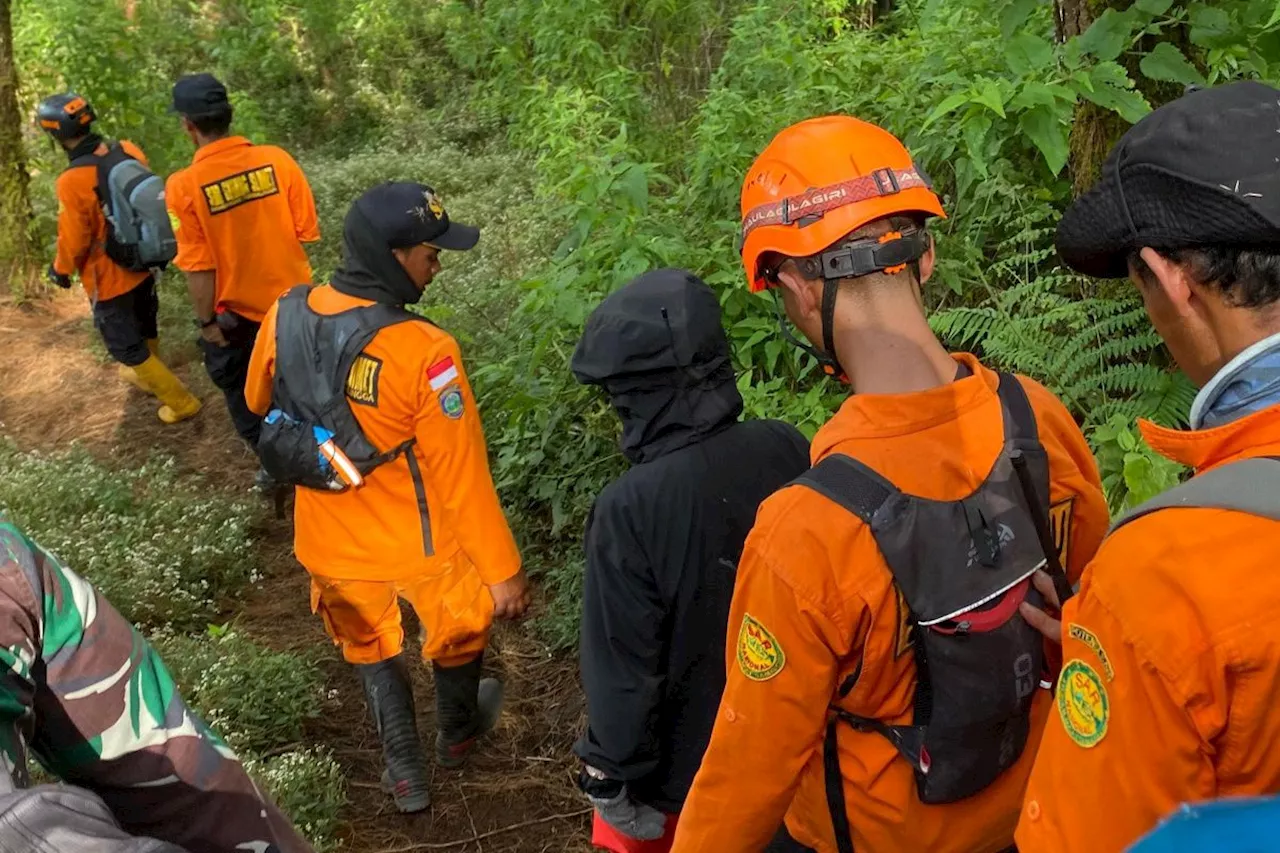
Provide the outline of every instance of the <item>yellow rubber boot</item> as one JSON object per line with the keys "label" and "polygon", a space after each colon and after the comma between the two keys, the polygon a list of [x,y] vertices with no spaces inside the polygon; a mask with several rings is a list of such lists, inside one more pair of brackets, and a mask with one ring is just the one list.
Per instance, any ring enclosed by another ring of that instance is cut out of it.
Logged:
{"label": "yellow rubber boot", "polygon": [[140,390],[146,393],[151,393],[151,389],[143,383],[142,379],[138,375],[135,368],[124,365],[118,365],[117,372],[120,379]]}
{"label": "yellow rubber boot", "polygon": [[[146,385],[138,375],[134,367],[123,365],[119,365],[117,371],[119,377],[123,381],[146,393],[151,393],[151,389]],[[158,339],[152,338],[145,341],[148,350],[152,356],[159,356],[159,343]]]}
{"label": "yellow rubber boot", "polygon": [[184,384],[154,355],[133,370],[150,393],[154,394],[163,404],[158,411],[159,420],[167,424],[175,424],[196,415],[201,409],[201,401],[190,393]]}

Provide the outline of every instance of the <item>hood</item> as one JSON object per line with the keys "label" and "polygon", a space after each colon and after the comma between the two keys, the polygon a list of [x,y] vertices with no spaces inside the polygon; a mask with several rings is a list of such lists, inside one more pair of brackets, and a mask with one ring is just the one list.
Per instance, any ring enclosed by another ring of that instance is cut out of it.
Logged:
{"label": "hood", "polygon": [[90,133],[75,147],[66,151],[67,156],[69,161],[72,162],[81,157],[93,154],[103,141],[103,137],[95,133]]}
{"label": "hood", "polygon": [[344,252],[342,266],[333,274],[331,285],[337,290],[348,295],[393,305],[414,304],[422,298],[422,291],[418,289],[393,254],[386,237],[377,230],[357,205],[353,205],[346,217],[344,225]]}
{"label": "hood", "polygon": [[570,365],[579,382],[604,388],[623,424],[622,451],[632,463],[647,462],[694,443],[736,422],[744,406],[737,390],[728,341],[722,326],[720,307],[714,291],[698,278],[685,270],[665,269],[643,274],[605,299],[591,314]]}

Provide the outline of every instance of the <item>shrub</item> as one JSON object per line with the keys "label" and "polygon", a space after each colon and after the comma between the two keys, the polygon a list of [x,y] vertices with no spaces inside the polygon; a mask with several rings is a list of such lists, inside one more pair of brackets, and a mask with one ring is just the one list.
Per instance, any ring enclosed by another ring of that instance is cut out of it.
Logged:
{"label": "shrub", "polygon": [[92,582],[131,621],[146,627],[200,628],[213,617],[222,601],[248,581],[256,580],[257,558],[249,535],[259,511],[250,504],[210,495],[198,482],[180,478],[172,459],[156,459],[134,470],[112,470],[95,461],[83,447],[53,454],[21,452],[0,440],[0,506],[39,543]]}
{"label": "shrub", "polygon": [[320,716],[324,700],[323,680],[315,662],[294,653],[270,651],[227,627],[212,627],[203,635],[156,634],[152,639],[190,706],[240,754],[257,754],[300,741],[306,721]]}
{"label": "shrub", "polygon": [[265,789],[284,812],[290,816],[296,828],[311,841],[319,853],[336,849],[341,845],[334,836],[339,824],[339,814],[346,802],[346,787],[343,771],[328,749],[316,747],[293,751],[267,759],[246,761],[246,769]]}

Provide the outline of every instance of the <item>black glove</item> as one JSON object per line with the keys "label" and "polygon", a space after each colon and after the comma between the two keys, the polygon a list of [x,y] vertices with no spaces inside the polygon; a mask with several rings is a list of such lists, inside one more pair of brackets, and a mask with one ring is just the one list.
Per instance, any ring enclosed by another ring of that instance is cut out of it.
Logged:
{"label": "black glove", "polygon": [[69,289],[72,283],[70,276],[58,273],[52,263],[47,270],[47,278],[53,284],[63,289]]}
{"label": "black glove", "polygon": [[666,817],[662,812],[632,799],[624,783],[595,775],[584,768],[580,774],[578,784],[602,820],[624,835],[639,840],[657,840],[664,835]]}

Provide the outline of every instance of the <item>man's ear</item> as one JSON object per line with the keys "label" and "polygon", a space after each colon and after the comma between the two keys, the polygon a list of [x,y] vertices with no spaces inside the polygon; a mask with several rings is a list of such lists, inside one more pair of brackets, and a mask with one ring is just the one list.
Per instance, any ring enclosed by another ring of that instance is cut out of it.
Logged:
{"label": "man's ear", "polygon": [[1159,289],[1170,306],[1180,315],[1194,314],[1193,302],[1195,298],[1190,281],[1182,267],[1174,263],[1152,248],[1146,247],[1141,250],[1140,256],[1151,272],[1151,276],[1147,279],[1147,285]]}
{"label": "man's ear", "polygon": [[778,286],[785,289],[791,296],[789,301],[800,312],[801,316],[818,316],[821,311],[821,289],[820,282],[815,282],[803,277],[793,263],[787,263],[777,270]]}
{"label": "man's ear", "polygon": [[919,282],[922,286],[930,280],[935,270],[936,260],[935,241],[932,233],[927,233],[928,241],[928,247],[919,260]]}

